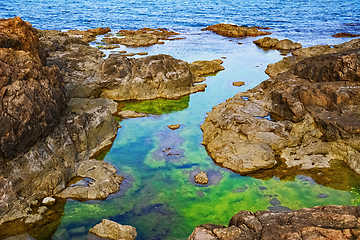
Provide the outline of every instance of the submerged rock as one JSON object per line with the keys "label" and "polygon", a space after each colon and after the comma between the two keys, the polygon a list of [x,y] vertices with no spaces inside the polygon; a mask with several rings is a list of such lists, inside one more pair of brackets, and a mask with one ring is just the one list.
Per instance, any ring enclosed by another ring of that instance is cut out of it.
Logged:
{"label": "submerged rock", "polygon": [[136,238],[137,234],[135,227],[134,227],[127,225],[122,225],[112,221],[103,218],[102,222],[96,225],[92,228],[88,232],[96,235],[102,238],[106,238],[115,240],[122,239],[129,240],[133,240]]}
{"label": "submerged rock", "polygon": [[217,24],[209,26],[203,29],[204,30],[208,30],[220,35],[228,37],[242,38],[245,37],[254,37],[262,35],[267,35],[272,33],[268,32],[262,31],[257,30],[262,28],[256,27],[245,27],[236,25],[220,23],[221,24]]}
{"label": "submerged rock", "polygon": [[223,240],[234,239],[275,239],[321,239],[355,239],[359,234],[358,222],[359,216],[358,211],[358,207],[352,206],[333,206],[319,206],[311,208],[306,208],[295,211],[286,212],[280,211],[276,212],[272,211],[259,211],[255,213],[247,211],[241,211],[234,215],[231,219],[228,227],[210,224],[198,225],[188,239],[195,240],[219,239]]}
{"label": "submerged rock", "polygon": [[297,49],[302,48],[302,45],[299,43],[295,43],[288,39],[281,40],[275,39],[277,38],[264,37],[264,38],[253,41],[256,45],[262,48],[268,49],[287,50],[293,50]]}

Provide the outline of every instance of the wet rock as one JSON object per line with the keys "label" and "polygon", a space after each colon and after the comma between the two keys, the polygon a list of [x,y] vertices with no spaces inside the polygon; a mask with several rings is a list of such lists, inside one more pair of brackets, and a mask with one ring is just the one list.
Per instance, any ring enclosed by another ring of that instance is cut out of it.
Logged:
{"label": "wet rock", "polygon": [[56,200],[54,198],[50,197],[47,197],[43,199],[42,204],[47,206],[51,206],[55,204]]}
{"label": "wet rock", "polygon": [[125,111],[121,111],[116,114],[122,118],[134,118],[147,117],[150,115],[146,113],[137,112],[130,110],[123,110]]}
{"label": "wet rock", "polygon": [[299,43],[295,43],[288,39],[281,40],[275,39],[277,38],[264,37],[264,38],[254,41],[253,42],[258,46],[262,48],[268,49],[287,50],[293,50],[297,49],[302,48],[302,45]]}
{"label": "wet rock", "polygon": [[237,82],[233,82],[232,85],[235,86],[239,87],[244,85],[246,84],[242,81],[235,81]]}
{"label": "wet rock", "polygon": [[69,239],[70,237],[70,236],[66,228],[62,228],[58,229],[55,233],[53,237],[54,240],[58,240]]}
{"label": "wet rock", "polygon": [[26,149],[30,147],[39,139],[48,135],[57,124],[61,115],[66,107],[67,100],[64,86],[63,79],[58,68],[54,67],[46,67],[45,51],[39,41],[36,30],[29,24],[17,17],[9,20],[0,19],[0,126],[0,164],[4,164]]}
{"label": "wet rock", "polygon": [[208,184],[209,180],[206,172],[201,172],[195,176],[195,181],[196,183],[205,185]]}
{"label": "wet rock", "polygon": [[360,34],[354,34],[343,32],[342,33],[338,33],[331,36],[334,37],[338,37],[336,38],[344,37],[348,37],[352,38],[355,37],[359,37],[360,35]]}
{"label": "wet rock", "polygon": [[69,198],[81,200],[99,200],[107,198],[109,194],[114,193],[118,191],[121,183],[124,178],[121,176],[116,174],[117,170],[111,165],[105,162],[92,159],[93,160],[83,161],[77,169],[76,176],[77,177],[89,178],[93,180],[88,186],[80,185],[70,186],[65,189],[56,196],[58,197],[65,198]]}
{"label": "wet rock", "polygon": [[204,30],[208,30],[223,36],[230,37],[240,38],[247,37],[254,37],[262,35],[266,35],[271,34],[270,32],[260,31],[259,32],[259,27],[244,27],[230,24],[226,24],[220,23],[222,24],[217,24],[209,26],[203,29]]}
{"label": "wet rock", "polygon": [[[306,208],[295,211],[280,212],[260,211],[254,213],[247,211],[241,211],[232,217],[228,227],[223,227],[219,228],[213,227],[207,227],[203,225],[198,226],[190,237],[197,236],[193,233],[204,234],[204,239],[213,239],[209,237],[214,235],[219,239],[309,239],[327,237],[323,239],[352,239],[357,236],[357,221],[359,216],[357,210],[358,207],[350,206],[327,206],[323,207]],[[202,239],[200,238],[189,238],[190,239]],[[212,224],[205,224],[210,226]]]}
{"label": "wet rock", "polygon": [[180,124],[174,124],[172,125],[168,125],[167,127],[172,130],[175,130],[180,128]]}
{"label": "wet rock", "polygon": [[98,224],[89,230],[89,233],[91,233],[103,238],[105,238],[117,240],[118,239],[133,240],[136,238],[137,234],[136,230],[134,227],[126,225],[122,225],[112,221],[105,219],[103,219],[101,223]]}
{"label": "wet rock", "polygon": [[122,30],[117,33],[118,37],[105,38],[101,41],[111,44],[119,44],[127,46],[136,47],[143,47],[152,45],[157,44],[162,44],[163,42],[159,40],[175,40],[178,38],[170,38],[173,36],[178,34],[178,33],[164,29],[158,29],[145,28],[137,30]]}
{"label": "wet rock", "polygon": [[99,28],[91,29],[83,31],[79,30],[70,30],[66,32],[67,35],[71,37],[79,37],[86,43],[94,41],[98,35],[104,35],[110,32],[111,30],[111,29],[107,27],[105,28]]}

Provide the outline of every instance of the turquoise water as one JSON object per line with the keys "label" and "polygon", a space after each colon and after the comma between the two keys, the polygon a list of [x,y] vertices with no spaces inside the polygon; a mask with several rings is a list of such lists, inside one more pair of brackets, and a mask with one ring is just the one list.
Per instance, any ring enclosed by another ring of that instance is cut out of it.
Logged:
{"label": "turquoise water", "polygon": [[[68,230],[83,226],[88,230],[105,218],[136,227],[139,235],[137,239],[187,239],[196,225],[209,222],[227,225],[230,217],[242,209],[252,211],[281,208],[297,209],[319,205],[336,204],[358,204],[358,191],[354,190],[360,180],[351,174],[339,181],[334,172],[327,172],[325,177],[320,179],[317,172],[287,173],[285,177],[278,172],[267,172],[252,176],[242,176],[215,165],[202,145],[202,133],[199,126],[212,108],[238,92],[252,88],[267,78],[265,71],[267,64],[275,62],[283,57],[276,51],[265,51],[258,48],[251,42],[257,38],[237,39],[230,39],[200,30],[205,26],[221,22],[243,25],[271,27],[272,37],[285,38],[301,42],[305,46],[320,44],[337,44],[347,40],[331,38],[332,34],[346,31],[354,33],[360,33],[360,3],[356,1],[230,1],[117,1],[113,0],[95,1],[47,1],[43,0],[21,1],[0,1],[0,16],[5,18],[19,16],[32,23],[34,27],[42,29],[84,29],[96,27],[110,27],[114,31],[122,29],[135,29],[143,27],[163,27],[180,32],[185,40],[167,41],[162,45],[134,49],[123,47],[114,50],[126,50],[131,53],[144,51],[154,54],[164,53],[186,61],[223,59],[225,69],[214,76],[209,76],[205,82],[208,86],[205,92],[197,93],[179,100],[170,101],[158,100],[153,101],[124,103],[127,109],[145,109],[151,113],[150,117],[144,118],[123,120],[114,144],[104,160],[112,164],[126,177],[118,193],[111,195],[107,200],[82,202],[68,200],[58,231],[64,228]],[[211,182],[205,186],[195,184],[193,176],[200,171],[207,171]],[[181,124],[180,129],[172,131],[166,127],[171,124]],[[232,87],[232,81],[244,81],[245,85],[241,87]]]}

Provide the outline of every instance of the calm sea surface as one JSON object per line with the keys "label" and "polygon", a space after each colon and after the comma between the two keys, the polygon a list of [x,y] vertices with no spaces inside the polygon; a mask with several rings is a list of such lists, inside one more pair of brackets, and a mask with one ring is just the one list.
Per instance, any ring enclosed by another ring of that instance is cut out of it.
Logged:
{"label": "calm sea surface", "polygon": [[[225,70],[207,78],[205,82],[208,86],[205,92],[191,95],[178,100],[157,100],[141,102],[132,101],[123,103],[126,109],[148,112],[152,116],[145,118],[123,120],[114,144],[103,160],[112,164],[126,177],[118,193],[110,196],[107,200],[82,202],[68,200],[64,208],[64,214],[61,219],[48,225],[40,232],[33,235],[40,239],[46,239],[55,231],[54,239],[87,239],[85,232],[105,218],[137,227],[138,239],[187,239],[196,225],[209,222],[227,225],[231,216],[241,210],[294,209],[319,205],[336,204],[354,205],[359,203],[359,178],[341,165],[335,165],[344,175],[334,171],[324,172],[292,173],[266,172],[261,175],[241,176],[214,164],[202,145],[202,133],[199,126],[212,108],[238,92],[252,88],[268,77],[264,72],[266,65],[282,59],[278,51],[262,51],[251,42],[258,38],[231,39],[200,30],[204,27],[221,22],[241,25],[271,27],[272,37],[290,39],[302,43],[305,47],[320,44],[338,44],[350,39],[333,39],[332,34],[340,32],[360,33],[360,0],[340,1],[330,0],[314,1],[226,0],[182,1],[174,0],[134,1],[96,0],[58,1],[32,0],[26,1],[0,0],[0,18],[11,18],[17,16],[32,23],[35,28],[64,30],[109,27],[115,32],[122,29],[137,29],[142,27],[167,28],[179,32],[185,40],[167,41],[162,45],[134,49],[123,47],[116,49],[131,52],[145,51],[154,54],[165,53],[186,61],[219,59],[223,56]],[[194,183],[194,174],[205,170],[210,178],[210,183],[204,187]],[[166,127],[171,124],[182,124],[179,130],[171,131]],[[240,88],[232,86],[232,81],[245,81],[245,85]]]}

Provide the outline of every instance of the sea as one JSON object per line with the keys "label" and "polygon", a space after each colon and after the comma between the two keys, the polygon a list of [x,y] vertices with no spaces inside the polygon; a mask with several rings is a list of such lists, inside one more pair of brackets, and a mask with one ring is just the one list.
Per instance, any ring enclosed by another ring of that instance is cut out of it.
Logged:
{"label": "sea", "polygon": [[[101,154],[98,159],[111,163],[125,179],[118,192],[101,201],[88,201],[82,202],[70,199],[55,208],[62,213],[28,233],[37,239],[52,239],[61,240],[89,239],[88,230],[105,219],[136,227],[138,240],[159,239],[187,239],[197,225],[208,223],[221,224],[227,226],[231,217],[241,210],[257,211],[261,210],[286,211],[321,205],[358,205],[360,201],[360,178],[341,163],[334,163],[333,170],[315,171],[265,171],[250,175],[240,175],[215,164],[202,144],[202,133],[200,126],[213,107],[240,92],[254,87],[269,77],[264,72],[267,65],[281,60],[284,56],[278,51],[260,49],[252,42],[258,38],[252,37],[241,39],[223,37],[202,29],[212,24],[225,23],[247,26],[270,27],[271,37],[282,39],[288,38],[307,47],[315,45],[340,44],[352,38],[335,38],[331,35],[341,32],[360,33],[360,0],[191,0],[55,0],[0,0],[0,18],[11,18],[18,16],[31,23],[33,27],[44,30],[51,29],[66,31],[72,29],[84,30],[99,27],[110,27],[113,34],[122,29],[163,28],[178,32],[183,39],[165,42],[165,44],[138,48],[122,47],[112,50],[104,50],[107,56],[121,50],[129,52],[147,52],[151,55],[158,54],[168,54],[176,58],[189,62],[204,60],[222,59],[225,70],[206,78],[207,90],[175,100],[159,99],[144,101],[128,101],[119,103],[125,109],[150,113],[149,117],[119,120],[121,126],[111,149]],[[194,182],[194,175],[202,171],[207,172],[210,180],[207,185],[200,185]],[[236,87],[231,84],[235,81],[245,81],[245,86]],[[181,124],[178,130],[167,129],[169,124]],[[101,40],[100,35],[91,45],[98,46]],[[20,228],[14,228],[14,234],[24,233]]]}

